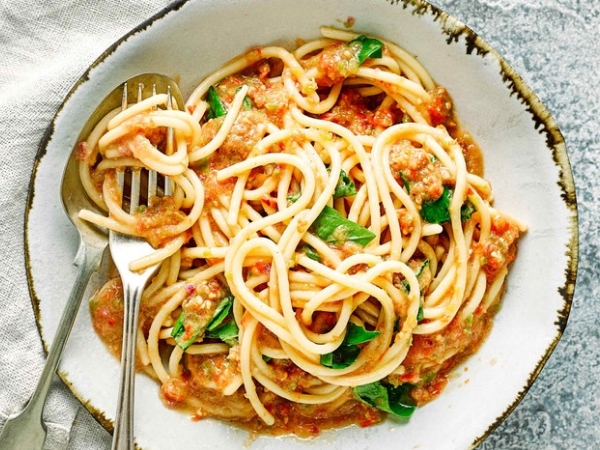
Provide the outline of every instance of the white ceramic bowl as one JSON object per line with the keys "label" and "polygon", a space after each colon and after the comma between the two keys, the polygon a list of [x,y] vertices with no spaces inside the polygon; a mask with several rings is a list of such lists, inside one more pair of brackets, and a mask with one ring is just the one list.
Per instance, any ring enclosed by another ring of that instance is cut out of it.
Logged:
{"label": "white ceramic bowl", "polygon": [[[77,248],[77,235],[61,209],[59,190],[61,174],[76,138],[87,117],[106,94],[126,78],[141,72],[163,72],[178,80],[186,96],[201,78],[249,47],[268,44],[293,45],[296,38],[315,38],[321,25],[342,26],[349,16],[355,19],[354,29],[393,40],[418,57],[437,82],[449,89],[463,126],[472,133],[484,152],[487,178],[494,184],[497,206],[527,221],[531,229],[522,239],[519,254],[510,274],[503,305],[491,333],[477,354],[459,367],[442,396],[417,411],[406,426],[390,421],[368,429],[354,427],[327,432],[315,440],[261,436],[252,440],[246,432],[216,421],[193,422],[187,415],[164,408],[158,396],[158,385],[142,375],[137,379],[136,436],[141,449],[203,448],[298,449],[357,449],[378,448],[463,449],[476,446],[516,406],[538,374],[562,334],[571,305],[577,262],[577,218],[574,186],[563,139],[555,123],[538,99],[498,54],[468,28],[424,1],[348,0],[325,1],[313,0],[191,0],[176,2],[113,45],[91,67],[71,91],[53,121],[39,153],[31,186],[26,227],[27,252],[31,293],[42,337],[47,347],[53,339],[64,303],[76,273],[71,264]],[[118,362],[110,356],[93,331],[85,301],[60,366],[60,374],[75,394],[109,430],[112,426],[117,396]]]}

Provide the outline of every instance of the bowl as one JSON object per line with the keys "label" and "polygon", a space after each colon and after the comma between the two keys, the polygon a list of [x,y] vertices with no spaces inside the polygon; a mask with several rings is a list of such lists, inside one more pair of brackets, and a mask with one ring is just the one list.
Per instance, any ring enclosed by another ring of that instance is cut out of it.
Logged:
{"label": "bowl", "polygon": [[[437,8],[421,0],[339,0],[335,2],[279,0],[192,0],[175,2],[116,42],[97,59],[71,90],[51,124],[40,147],[31,182],[26,221],[26,255],[31,294],[42,338],[47,348],[54,337],[61,312],[76,272],[71,263],[77,250],[77,237],[60,206],[60,176],[79,131],[100,100],[121,81],[141,72],[162,72],[176,79],[186,97],[204,76],[251,47],[274,44],[292,48],[298,39],[318,38],[320,26],[348,27],[395,42],[417,57],[437,82],[449,90],[462,126],[470,131],[484,152],[485,174],[494,187],[495,205],[530,224],[508,279],[502,307],[487,338],[477,353],[457,368],[441,397],[418,409],[406,425],[390,420],[369,428],[350,427],[325,432],[315,439],[303,440],[293,437],[250,436],[246,431],[214,420],[192,421],[188,415],[165,408],[159,398],[159,385],[145,376],[138,376],[136,398],[136,440],[141,449],[213,448],[226,442],[227,448],[286,449],[338,449],[389,448],[462,449],[475,447],[515,408],[542,369],[566,326],[574,289],[577,261],[577,216],[575,190],[565,145],[556,123],[532,91],[499,54],[469,28]],[[107,429],[111,429],[116,407],[119,366],[94,333],[86,306],[82,307],[60,366],[60,375],[75,395]],[[98,276],[90,284],[87,296],[99,285]]]}

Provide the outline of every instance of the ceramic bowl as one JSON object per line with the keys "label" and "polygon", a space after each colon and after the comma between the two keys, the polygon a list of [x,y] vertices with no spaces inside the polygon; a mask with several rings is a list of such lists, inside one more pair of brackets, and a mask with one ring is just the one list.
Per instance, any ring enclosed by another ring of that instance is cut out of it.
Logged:
{"label": "ceramic bowl", "polygon": [[[457,369],[441,397],[417,410],[407,425],[390,421],[371,428],[352,427],[326,432],[314,440],[263,436],[251,439],[246,431],[212,420],[194,422],[185,414],[165,408],[158,397],[159,385],[145,376],[138,375],[135,416],[137,443],[143,449],[202,448],[297,449],[356,449],[379,448],[462,449],[474,447],[500,423],[525,395],[561,336],[571,305],[577,261],[577,220],[575,191],[564,142],[553,118],[523,81],[493,49],[465,25],[421,0],[339,0],[326,2],[318,0],[193,0],[176,2],[117,41],[89,69],[71,91],[51,124],[40,150],[33,175],[26,224],[28,274],[41,335],[46,347],[52,340],[76,270],[71,264],[77,249],[77,235],[60,206],[60,177],[83,123],[103,97],[123,80],[141,72],[161,72],[176,78],[186,96],[204,76],[252,46],[275,44],[292,47],[296,39],[318,38],[320,25],[341,27],[352,17],[355,30],[384,37],[397,43],[416,56],[438,82],[450,91],[463,127],[472,133],[484,152],[486,176],[494,186],[497,207],[525,220],[530,228],[522,240],[518,257],[509,276],[503,304],[489,336],[477,353]],[[108,353],[92,329],[85,298],[61,364],[60,375],[73,392],[102,424],[111,430],[116,406],[119,363]]]}

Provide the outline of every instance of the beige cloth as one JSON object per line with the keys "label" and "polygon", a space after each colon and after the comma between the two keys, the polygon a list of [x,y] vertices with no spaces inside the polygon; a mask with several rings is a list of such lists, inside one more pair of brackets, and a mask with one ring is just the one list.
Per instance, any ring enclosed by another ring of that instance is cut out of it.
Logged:
{"label": "beige cloth", "polygon": [[[600,210],[598,203],[600,184],[597,169],[600,164],[600,135],[597,130],[600,107],[600,1],[594,0],[432,0],[438,5],[476,30],[505,57],[534,89],[556,118],[566,138],[578,188],[581,242],[579,285],[567,332],[530,392],[511,415],[482,445],[482,449],[565,449],[598,448],[600,440],[600,411],[597,395],[600,390],[600,282],[598,262]],[[30,176],[38,144],[61,102],[73,84],[96,58],[119,37],[167,5],[170,0],[0,0],[0,428],[8,414],[21,408],[33,391],[42,370],[44,355],[28,293],[23,246],[24,210]],[[50,431],[46,447],[51,450],[74,449],[106,450],[110,448],[110,438],[56,377],[44,413]]]}
{"label": "beige cloth", "polygon": [[[89,65],[111,44],[128,31],[166,6],[169,0],[26,0],[0,0],[0,215],[0,428],[11,412],[21,409],[33,391],[42,369],[45,357],[34,319],[27,286],[23,245],[24,211],[30,176],[37,148],[45,130],[68,91]],[[44,415],[48,428],[47,449],[60,450],[68,448],[87,449],[110,449],[110,436],[75,399],[57,376],[50,392]]]}

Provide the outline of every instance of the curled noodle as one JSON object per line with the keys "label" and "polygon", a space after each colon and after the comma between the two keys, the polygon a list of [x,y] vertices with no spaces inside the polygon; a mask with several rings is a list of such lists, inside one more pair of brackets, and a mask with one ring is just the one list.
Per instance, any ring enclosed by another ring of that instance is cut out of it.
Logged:
{"label": "curled noodle", "polygon": [[[166,95],[154,96],[125,111],[115,111],[101,121],[85,143],[87,153],[80,163],[80,176],[86,192],[105,214],[82,210],[79,216],[97,225],[147,239],[157,248],[152,256],[132,263],[134,271],[161,260],[163,266],[145,292],[138,350],[143,366],[162,384],[162,397],[169,406],[190,408],[199,417],[215,417],[291,433],[294,423],[311,423],[316,413],[325,427],[348,423],[376,423],[383,415],[361,401],[355,388],[369,385],[410,386],[414,403],[421,404],[436,396],[450,369],[475,349],[484,338],[516,248],[517,237],[527,226],[492,207],[492,189],[483,176],[480,155],[466,150],[475,145],[457,125],[449,96],[411,55],[395,44],[383,40],[382,52],[357,63],[357,34],[323,27],[323,38],[305,43],[293,52],[276,46],[250,50],[203,80],[189,97],[184,111],[165,110]],[[146,167],[172,179],[174,195],[155,198],[146,211],[124,212],[113,173],[119,167]],[[113,284],[99,292],[93,301],[99,305],[119,295]],[[168,155],[163,148],[168,127],[174,131],[175,148]],[[356,329],[370,337],[356,344],[348,344]]]}

